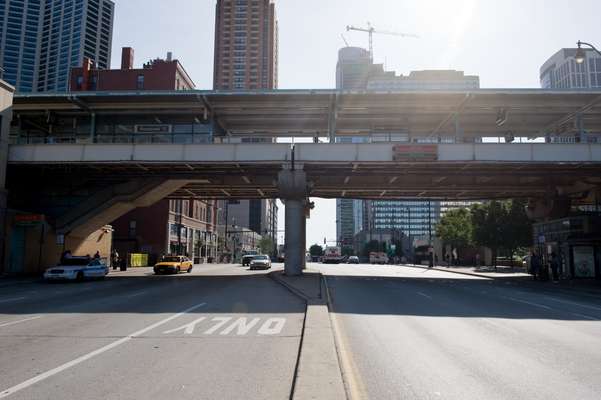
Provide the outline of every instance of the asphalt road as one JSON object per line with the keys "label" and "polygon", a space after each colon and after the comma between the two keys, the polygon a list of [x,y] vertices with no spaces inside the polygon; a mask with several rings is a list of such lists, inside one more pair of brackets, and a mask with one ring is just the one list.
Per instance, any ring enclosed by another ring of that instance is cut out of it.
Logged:
{"label": "asphalt road", "polygon": [[104,280],[80,283],[0,282],[0,398],[27,399],[289,399],[297,357],[305,308],[302,301],[261,272],[249,271],[245,268],[228,265],[205,265],[194,269],[193,273],[174,276],[154,276],[148,268],[113,274]]}
{"label": "asphalt road", "polygon": [[601,399],[601,297],[587,295],[524,283],[509,283],[437,271],[395,266],[311,265],[325,272],[334,310],[332,317],[338,337],[340,358],[343,362],[348,387],[357,398],[388,399]]}

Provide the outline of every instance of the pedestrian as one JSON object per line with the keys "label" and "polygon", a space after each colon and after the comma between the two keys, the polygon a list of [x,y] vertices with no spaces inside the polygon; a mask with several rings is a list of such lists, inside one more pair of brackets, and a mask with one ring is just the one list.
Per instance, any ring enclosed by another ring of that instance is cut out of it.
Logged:
{"label": "pedestrian", "polygon": [[540,259],[536,252],[532,252],[532,254],[530,258],[530,272],[533,276],[533,280],[538,280],[540,271]]}
{"label": "pedestrian", "polygon": [[66,259],[72,258],[72,254],[70,250],[67,250],[63,252],[61,256],[60,263],[62,264],[64,263]]}
{"label": "pedestrian", "polygon": [[96,259],[100,259],[100,254],[98,249],[96,253],[95,253],[93,258]]}
{"label": "pedestrian", "polygon": [[480,254],[478,253],[476,253],[475,258],[475,267],[478,268],[480,267]]}
{"label": "pedestrian", "polygon": [[555,252],[552,252],[551,255],[550,263],[550,267],[552,271],[553,281],[555,283],[557,283],[559,279],[559,266],[560,268],[559,262],[559,258]]}
{"label": "pedestrian", "polygon": [[113,270],[116,270],[118,266],[119,259],[119,255],[117,251],[115,250],[114,249],[111,255],[111,263]]}

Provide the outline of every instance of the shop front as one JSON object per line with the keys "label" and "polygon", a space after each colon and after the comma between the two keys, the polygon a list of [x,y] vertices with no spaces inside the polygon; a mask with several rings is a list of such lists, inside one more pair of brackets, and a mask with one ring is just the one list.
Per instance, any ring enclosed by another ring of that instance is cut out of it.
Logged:
{"label": "shop front", "polygon": [[534,247],[543,260],[544,265],[547,265],[553,253],[559,257],[561,274],[564,278],[585,279],[601,279],[601,217],[597,215],[582,215],[534,224],[533,228],[534,236]]}

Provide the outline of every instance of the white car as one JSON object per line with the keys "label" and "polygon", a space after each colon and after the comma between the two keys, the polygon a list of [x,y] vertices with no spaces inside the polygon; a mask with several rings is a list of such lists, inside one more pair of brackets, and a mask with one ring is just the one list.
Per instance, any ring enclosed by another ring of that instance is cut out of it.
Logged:
{"label": "white car", "polygon": [[89,257],[72,257],[63,260],[57,266],[47,269],[44,274],[44,279],[49,280],[71,280],[82,281],[87,278],[104,278],[108,273],[108,267],[101,259],[93,259]]}
{"label": "white car", "polygon": [[253,257],[253,258],[250,262],[250,268],[251,270],[258,269],[270,269],[271,267],[271,261],[268,255],[257,255]]}

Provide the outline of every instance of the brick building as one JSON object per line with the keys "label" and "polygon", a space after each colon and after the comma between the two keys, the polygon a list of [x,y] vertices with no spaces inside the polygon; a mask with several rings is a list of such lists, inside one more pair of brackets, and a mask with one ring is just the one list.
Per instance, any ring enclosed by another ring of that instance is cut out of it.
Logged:
{"label": "brick building", "polygon": [[70,91],[135,90],[190,90],[195,88],[194,83],[177,59],[173,60],[170,52],[165,59],[154,59],[144,64],[142,68],[134,68],[134,49],[125,46],[122,50],[121,69],[98,69],[89,58],[85,58],[82,67],[72,68],[69,81]]}
{"label": "brick building", "polygon": [[[149,253],[151,262],[162,254],[187,254],[197,262],[206,261],[210,258],[216,259],[218,250],[218,212],[217,203],[213,200],[180,199],[176,200],[163,200],[149,207],[138,208],[114,221],[113,246],[122,255],[129,253]],[[84,66],[71,69],[70,86],[72,92],[82,91],[157,90],[194,90],[195,85],[179,61],[168,54],[166,59],[155,59],[146,63],[140,68],[134,68],[134,49],[127,47],[122,49],[122,57],[121,68],[112,70],[97,69],[89,59],[84,59]],[[171,121],[164,119],[154,125],[169,132],[178,131],[182,128],[194,125],[194,121]],[[123,124],[135,126],[134,116],[124,116]],[[151,121],[142,126],[151,132],[155,130]],[[133,131],[133,135],[144,133]]]}

